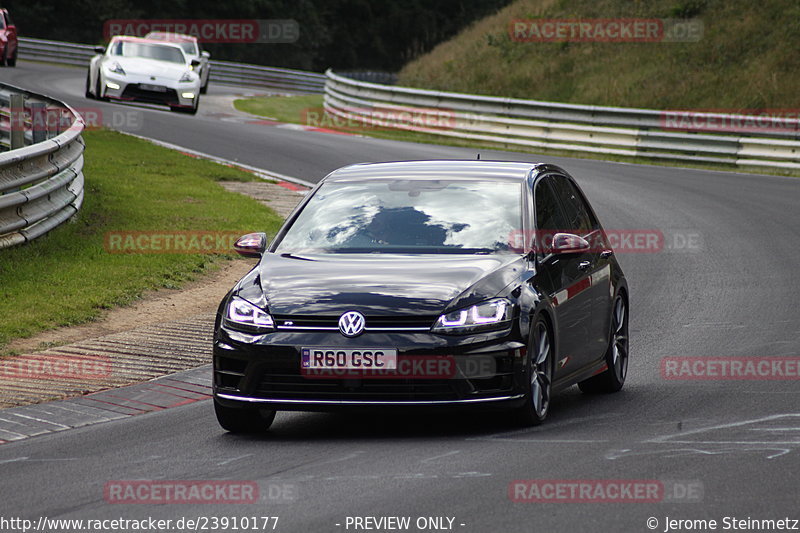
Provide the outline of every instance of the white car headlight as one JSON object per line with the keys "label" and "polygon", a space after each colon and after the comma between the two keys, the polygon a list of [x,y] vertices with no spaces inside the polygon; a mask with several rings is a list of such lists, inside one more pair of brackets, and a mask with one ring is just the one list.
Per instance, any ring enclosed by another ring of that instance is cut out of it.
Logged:
{"label": "white car headlight", "polygon": [[260,333],[268,332],[274,328],[274,322],[271,316],[265,311],[245,300],[241,298],[233,296],[228,304],[225,318],[226,323],[238,329]]}
{"label": "white car headlight", "polygon": [[435,333],[461,334],[494,329],[501,329],[507,325],[511,319],[512,305],[507,299],[495,299],[463,309],[453,311],[440,316],[432,329]]}
{"label": "white car headlight", "polygon": [[124,70],[119,63],[115,61],[111,65],[107,67],[110,72],[122,75],[126,74]]}
{"label": "white car headlight", "polygon": [[194,78],[190,72],[185,72],[179,80],[179,82],[183,83],[186,82],[193,82],[195,78]]}

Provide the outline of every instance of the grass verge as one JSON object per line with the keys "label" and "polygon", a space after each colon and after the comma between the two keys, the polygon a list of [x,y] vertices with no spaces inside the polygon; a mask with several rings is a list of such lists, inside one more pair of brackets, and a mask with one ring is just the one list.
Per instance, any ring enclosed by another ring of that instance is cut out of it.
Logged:
{"label": "grass verge", "polygon": [[240,99],[234,100],[234,106],[237,110],[281,122],[293,123],[377,138],[399,141],[426,143],[474,149],[478,152],[482,150],[501,150],[557,157],[565,157],[642,164],[647,165],[762,174],[799,177],[800,171],[762,167],[743,168],[732,164],[709,164],[621,156],[609,154],[597,154],[581,152],[524,147],[516,144],[496,143],[468,140],[456,137],[442,136],[423,133],[368,127],[359,127],[353,124],[348,125],[324,115],[322,106],[323,100],[322,95],[306,95],[302,96],[275,96]]}
{"label": "grass verge", "polygon": [[[797,116],[797,87],[800,82],[800,55],[786,43],[796,42],[800,36],[800,4],[795,0],[774,0],[766,3],[723,0],[653,0],[649,1],[609,0],[516,0],[504,8],[464,29],[461,33],[408,63],[399,74],[399,84],[427,89],[584,104],[643,108],[713,110],[733,112],[751,110],[782,110]],[[687,42],[670,42],[657,39],[653,42],[602,42],[588,38],[583,42],[521,42],[517,33],[512,31],[520,20],[523,28],[531,28],[530,21],[546,19],[591,21],[618,18],[630,19],[683,19],[700,25],[699,32]]]}
{"label": "grass verge", "polygon": [[137,138],[105,130],[85,132],[85,199],[82,209],[74,220],[29,244],[0,251],[0,349],[12,339],[28,337],[40,331],[83,323],[97,318],[102,310],[132,302],[148,290],[178,287],[217,267],[232,256],[188,253],[117,254],[105,251],[104,239],[107,232],[263,231],[273,235],[282,221],[279,216],[255,200],[223,189],[216,180],[252,181],[256,178],[245,172],[208,161],[195,159]]}

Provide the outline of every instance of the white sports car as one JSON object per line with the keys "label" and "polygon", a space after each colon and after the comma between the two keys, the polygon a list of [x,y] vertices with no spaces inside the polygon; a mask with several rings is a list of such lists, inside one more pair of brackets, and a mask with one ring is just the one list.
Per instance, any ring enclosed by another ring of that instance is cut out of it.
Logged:
{"label": "white sports car", "polygon": [[201,93],[206,94],[210,71],[210,65],[209,60],[211,56],[208,51],[202,50],[196,37],[189,35],[166,32],[150,32],[144,36],[146,39],[150,39],[175,43],[180,45],[189,63],[195,60],[199,61],[199,66],[194,69],[201,78]]}
{"label": "white sports car", "polygon": [[195,114],[198,108],[201,84],[200,77],[192,68],[200,65],[197,61],[188,62],[179,44],[127,36],[114,36],[107,48],[97,47],[98,54],[91,59],[86,81],[86,98],[111,99],[168,105],[174,111],[183,111]]}

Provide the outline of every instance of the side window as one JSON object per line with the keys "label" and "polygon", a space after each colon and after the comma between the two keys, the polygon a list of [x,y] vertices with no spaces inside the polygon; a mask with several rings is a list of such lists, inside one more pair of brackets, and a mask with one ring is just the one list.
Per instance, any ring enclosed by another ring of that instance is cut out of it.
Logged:
{"label": "side window", "polygon": [[596,229],[597,224],[581,195],[572,183],[567,178],[558,178],[551,181],[563,207],[566,223],[565,229],[580,236],[584,236]]}
{"label": "side window", "polygon": [[542,179],[537,184],[534,192],[535,197],[536,229],[541,230],[562,231],[568,227],[557,198],[551,186],[552,178],[548,176]]}

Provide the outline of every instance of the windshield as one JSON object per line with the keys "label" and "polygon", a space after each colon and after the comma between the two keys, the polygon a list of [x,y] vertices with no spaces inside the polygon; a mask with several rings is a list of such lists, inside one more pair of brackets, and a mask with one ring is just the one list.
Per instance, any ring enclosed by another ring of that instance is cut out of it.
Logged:
{"label": "windshield", "polygon": [[275,251],[279,253],[451,253],[475,254],[482,253],[511,253],[510,236],[521,225],[521,183],[494,181],[490,182],[442,180],[399,180],[349,183],[326,183],[316,192],[283,237]]}
{"label": "windshield", "polygon": [[138,57],[185,64],[185,58],[179,49],[172,46],[166,46],[157,44],[122,41],[118,41],[112,49],[112,54],[127,57]]}

